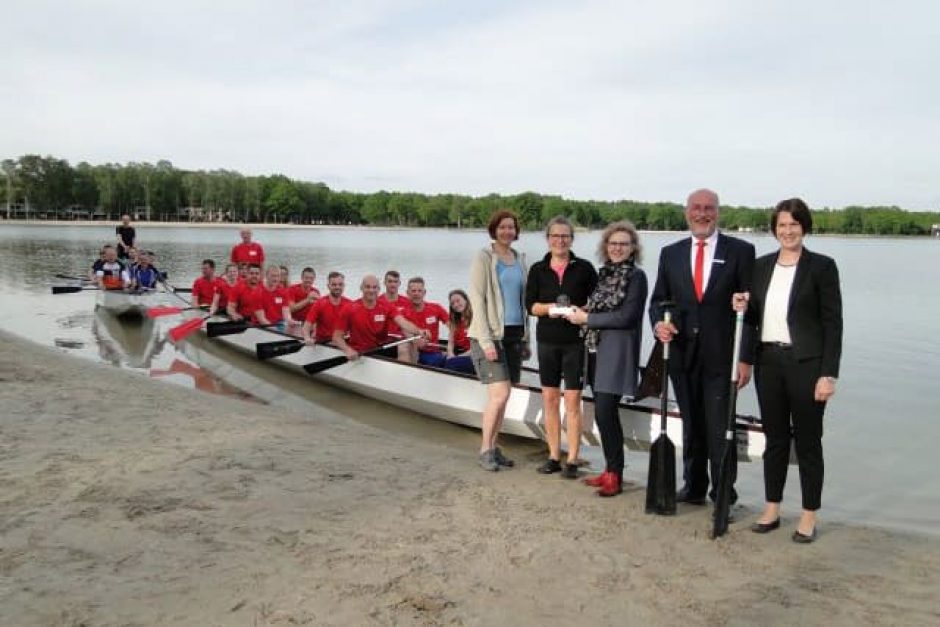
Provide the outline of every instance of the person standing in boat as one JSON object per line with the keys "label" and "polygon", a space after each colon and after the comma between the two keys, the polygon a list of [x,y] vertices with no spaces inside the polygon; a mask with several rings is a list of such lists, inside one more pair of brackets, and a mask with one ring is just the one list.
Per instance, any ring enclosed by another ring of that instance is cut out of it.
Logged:
{"label": "person standing in boat", "polygon": [[241,242],[235,245],[232,249],[230,259],[233,263],[263,266],[265,258],[264,250],[260,243],[252,241],[252,231],[246,228],[240,230]]}
{"label": "person standing in boat", "polygon": [[291,315],[294,320],[301,322],[305,321],[311,306],[320,296],[320,292],[314,285],[316,274],[315,270],[311,267],[305,267],[301,272],[301,281],[291,286],[288,291],[291,303],[290,307],[291,311]]}
{"label": "person standing in boat", "polygon": [[302,336],[306,344],[326,343],[331,341],[341,312],[346,307],[351,305],[352,301],[344,296],[345,282],[344,275],[337,271],[331,271],[328,275],[327,281],[328,295],[315,301],[309,310],[302,328]]}
{"label": "person standing in boat", "polygon": [[779,250],[755,260],[752,291],[733,294],[732,305],[736,311],[746,311],[746,322],[757,329],[755,380],[766,445],[763,461],[766,505],[761,516],[751,528],[755,533],[767,533],[780,527],[780,505],[786,480],[791,444],[794,440],[799,467],[803,512],[791,539],[798,543],[812,543],[816,537],[817,512],[820,508],[824,469],[822,442],[822,423],[826,403],[834,394],[840,365],[843,327],[841,291],[837,266],[830,257],[807,250],[803,238],[812,231],[812,216],[806,203],[797,197],[779,202],[771,216],[770,228],[780,245]]}
{"label": "person standing in boat", "polygon": [[101,258],[93,264],[92,270],[92,274],[95,284],[99,289],[110,290],[117,290],[125,288],[130,282],[130,278],[123,263],[118,259],[115,247],[110,245],[105,245],[102,249],[101,254]]}
{"label": "person standing in boat", "polygon": [[595,402],[595,419],[601,437],[606,464],[604,472],[596,477],[585,480],[586,485],[599,488],[598,494],[606,498],[621,493],[624,464],[623,432],[619,414],[619,402],[622,397],[634,397],[637,389],[643,320],[648,289],[646,275],[637,265],[641,260],[641,247],[638,234],[633,224],[627,221],[611,223],[603,232],[598,248],[598,256],[603,265],[600,269],[596,288],[589,296],[587,304],[566,316],[568,322],[586,327],[585,342],[588,353],[588,371]]}
{"label": "person standing in boat", "polygon": [[519,237],[519,223],[515,214],[507,210],[498,210],[489,218],[488,231],[491,242],[476,254],[471,263],[469,293],[470,305],[475,314],[470,321],[467,334],[470,339],[471,355],[477,375],[487,389],[487,403],[482,415],[481,424],[482,437],[479,459],[481,467],[489,471],[497,471],[502,467],[513,467],[514,461],[504,456],[497,442],[512,386],[520,380],[522,362],[529,357],[528,336],[528,322],[524,302],[526,278],[528,274],[525,255],[511,246]]}
{"label": "person standing in boat", "polygon": [[248,266],[246,281],[239,281],[230,292],[226,310],[229,317],[235,321],[246,320],[253,323],[259,322],[255,317],[255,313],[263,308],[263,297],[261,281],[262,272],[260,265],[252,264]]}
{"label": "person standing in boat", "polygon": [[469,303],[469,298],[465,291],[456,288],[448,294],[449,309],[448,324],[448,338],[446,346],[446,360],[444,366],[447,369],[474,375],[475,372],[470,352],[470,341],[467,333],[469,324],[472,319],[472,308]]}
{"label": "person standing in boat", "polygon": [[[426,287],[423,277],[412,277],[407,283],[407,291],[410,307],[405,308],[402,315],[418,328],[427,332],[428,341],[413,351],[410,361],[435,367],[443,367],[446,359],[439,343],[439,331],[442,324],[447,325],[449,318],[448,312],[438,303],[425,301]],[[412,346],[411,342],[399,346]]]}
{"label": "person standing in boat", "polygon": [[[663,248],[660,255],[657,277],[649,307],[649,317],[657,340],[670,343],[669,375],[683,419],[683,486],[677,494],[677,501],[704,506],[708,496],[715,500],[727,419],[735,316],[728,304],[733,293],[749,291],[755,253],[753,244],[719,233],[717,229],[720,210],[718,195],[711,190],[699,189],[689,195],[684,212],[691,235]],[[750,379],[751,369],[746,348],[738,365],[738,388],[745,386]],[[673,320],[668,324],[663,321],[663,302],[673,302]],[[743,345],[748,346],[749,334],[745,331]],[[732,489],[731,502],[735,503],[737,496]]]}
{"label": "person standing in boat", "polygon": [[126,214],[121,217],[121,224],[116,227],[115,232],[117,236],[117,243],[116,241],[118,259],[123,260],[128,258],[130,249],[136,247],[136,230],[131,224],[131,217]]}
{"label": "person standing in boat", "polygon": [[[581,398],[584,380],[585,351],[579,327],[571,323],[560,314],[553,313],[553,308],[581,307],[585,305],[597,282],[597,273],[591,263],[576,256],[571,249],[574,237],[573,224],[564,216],[557,216],[548,221],[545,234],[550,251],[530,268],[526,289],[526,310],[538,318],[536,330],[540,382],[542,387],[543,413],[550,456],[537,470],[543,474],[562,472],[565,478],[573,479],[578,477],[577,460],[580,446],[582,421]],[[562,381],[565,388],[564,393],[568,450],[566,464],[561,466],[561,422],[560,407]]]}
{"label": "person standing in boat", "polygon": [[[332,343],[343,351],[350,360],[358,359],[360,353],[377,348],[389,341],[388,334],[389,322],[394,321],[403,332],[412,337],[421,336],[427,339],[429,332],[419,328],[401,314],[396,313],[393,307],[378,301],[379,291],[379,281],[375,275],[366,275],[360,284],[362,297],[341,310],[333,335]],[[379,353],[381,356],[398,358],[397,347],[392,347]]]}

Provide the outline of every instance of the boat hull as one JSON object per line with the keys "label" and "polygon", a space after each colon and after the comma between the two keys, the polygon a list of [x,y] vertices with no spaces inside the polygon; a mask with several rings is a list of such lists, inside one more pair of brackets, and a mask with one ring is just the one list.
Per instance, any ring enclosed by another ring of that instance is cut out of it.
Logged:
{"label": "boat hull", "polygon": [[97,294],[96,308],[105,310],[116,316],[128,318],[142,318],[146,313],[147,309],[161,305],[166,304],[166,293],[153,291],[145,292],[128,292],[121,290],[99,290]]}

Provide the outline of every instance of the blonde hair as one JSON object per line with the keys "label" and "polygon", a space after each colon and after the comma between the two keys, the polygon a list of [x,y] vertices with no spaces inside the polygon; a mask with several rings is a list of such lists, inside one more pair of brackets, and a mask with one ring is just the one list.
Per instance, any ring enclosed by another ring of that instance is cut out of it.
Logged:
{"label": "blonde hair", "polygon": [[600,241],[598,245],[597,254],[599,261],[606,263],[610,260],[607,251],[607,245],[609,240],[614,233],[620,232],[624,232],[629,234],[633,242],[633,247],[631,255],[627,258],[632,260],[637,264],[641,263],[642,257],[642,245],[640,244],[638,232],[633,223],[627,220],[622,220],[609,224],[602,233]]}

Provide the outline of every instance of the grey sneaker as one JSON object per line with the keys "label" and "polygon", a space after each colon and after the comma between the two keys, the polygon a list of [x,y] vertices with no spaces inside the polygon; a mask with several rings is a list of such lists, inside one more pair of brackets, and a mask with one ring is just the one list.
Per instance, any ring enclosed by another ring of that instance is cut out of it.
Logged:
{"label": "grey sneaker", "polygon": [[499,465],[507,468],[514,467],[514,461],[504,456],[500,448],[496,447],[494,450],[495,458]]}
{"label": "grey sneaker", "polygon": [[498,471],[500,467],[496,455],[496,449],[491,449],[484,452],[479,455],[479,464],[484,470],[491,471]]}

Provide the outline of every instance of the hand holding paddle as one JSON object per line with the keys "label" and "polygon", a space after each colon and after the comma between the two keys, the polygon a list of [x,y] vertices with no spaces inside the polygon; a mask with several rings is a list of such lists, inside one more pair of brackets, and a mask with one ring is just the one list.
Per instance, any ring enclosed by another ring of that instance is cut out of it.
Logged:
{"label": "hand holding paddle", "polygon": [[[303,366],[304,370],[309,374],[314,375],[329,369],[349,362],[350,358],[346,355],[342,355],[310,363]],[[411,337],[396,341],[357,353],[357,357],[365,356],[377,353],[392,347],[409,342],[413,342],[423,336],[417,335]]]}

